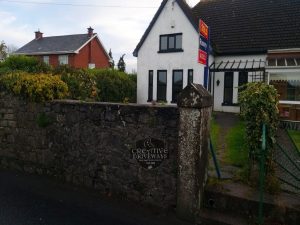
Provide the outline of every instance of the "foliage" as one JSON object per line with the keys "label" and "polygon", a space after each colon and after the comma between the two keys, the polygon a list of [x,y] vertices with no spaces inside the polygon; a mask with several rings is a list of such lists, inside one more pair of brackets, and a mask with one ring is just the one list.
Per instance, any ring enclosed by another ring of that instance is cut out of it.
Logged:
{"label": "foliage", "polygon": [[4,75],[0,78],[0,88],[11,92],[15,94],[31,101],[38,102],[43,102],[48,100],[59,99],[65,98],[68,92],[68,88],[66,84],[61,80],[59,76],[54,76],[47,74],[31,74],[24,72],[15,72],[17,73],[12,73]]}
{"label": "foliage", "polygon": [[248,152],[245,145],[245,126],[243,122],[239,121],[235,126],[229,129],[227,134],[226,137],[226,143],[227,149],[225,157],[227,162],[233,165],[241,167],[245,166],[246,163],[247,165],[248,153],[247,155]]}
{"label": "foliage", "polygon": [[110,58],[109,65],[110,63],[110,68],[114,69],[115,65],[114,59],[113,58],[111,48],[109,51],[109,54],[108,54]]}
{"label": "foliage", "polygon": [[97,90],[99,91],[98,100],[105,102],[136,102],[136,77],[132,75],[127,75],[126,73],[115,70],[103,69],[105,70],[91,70],[95,77],[96,81]]}
{"label": "foliage", "polygon": [[117,65],[119,71],[124,72],[125,72],[126,68],[126,64],[124,60],[124,58],[125,54],[123,54],[120,58]]}
{"label": "foliage", "polygon": [[61,79],[67,84],[69,89],[69,93],[68,97],[72,99],[87,100],[97,100],[99,91],[97,88],[95,79],[94,75],[89,71],[91,70],[78,69],[70,68],[66,66],[61,66],[55,69],[54,70],[54,74],[61,74]]}
{"label": "foliage", "polygon": [[[41,62],[36,58],[24,56],[12,56],[0,64],[0,73],[3,77],[0,85],[7,90],[9,90],[16,94],[20,94],[27,97],[33,98],[38,101],[44,101],[44,97],[38,98],[40,97],[34,98],[38,93],[35,94],[25,93],[27,91],[40,91],[39,85],[54,89],[49,82],[58,82],[58,80],[68,87],[68,93],[63,95],[66,98],[77,99],[87,101],[87,100],[113,102],[122,102],[126,103],[131,102],[136,102],[136,75],[131,75],[112,69],[79,69],[71,68],[65,65],[59,66],[55,68],[51,68]],[[41,78],[37,79],[38,77],[42,77],[45,83],[39,84]],[[54,81],[51,74],[56,75],[57,79]],[[19,90],[16,86],[17,84],[18,87],[23,85],[23,89]],[[31,86],[30,90],[27,90],[28,87],[24,87],[24,85],[29,85]],[[46,80],[43,76],[48,76],[50,80]],[[45,100],[49,100],[53,97],[45,97]],[[37,84],[33,84],[33,82],[37,82]],[[25,78],[29,80],[24,81]]]}
{"label": "foliage", "polygon": [[268,155],[266,155],[267,159],[267,169],[270,170],[272,162],[271,159],[273,153],[272,149],[275,141],[275,133],[277,128],[278,122],[278,95],[276,90],[273,85],[268,85],[264,83],[248,83],[245,87],[247,88],[240,92],[239,100],[241,107],[241,114],[245,120],[246,130],[246,143],[249,149],[249,157],[251,162],[254,163],[258,158],[260,151],[261,147],[262,125],[266,123],[267,133],[266,141],[267,143]]}
{"label": "foliage", "polygon": [[217,147],[218,137],[220,133],[220,125],[214,120],[216,119],[212,119],[211,122],[211,130],[210,137],[213,145],[216,150]]}
{"label": "foliage", "polygon": [[6,60],[0,64],[0,71],[10,72],[17,71],[22,71],[30,73],[45,73],[50,72],[50,67],[44,63],[39,60],[38,58],[21,55],[12,55],[5,59]]}

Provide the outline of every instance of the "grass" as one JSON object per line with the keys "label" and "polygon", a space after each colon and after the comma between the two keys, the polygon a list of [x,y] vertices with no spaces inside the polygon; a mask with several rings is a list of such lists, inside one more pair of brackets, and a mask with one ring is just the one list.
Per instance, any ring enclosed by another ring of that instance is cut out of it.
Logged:
{"label": "grass", "polygon": [[210,134],[213,146],[215,147],[213,148],[216,148],[219,134],[220,134],[220,127],[218,123],[215,123],[217,122],[213,119],[212,118],[211,125],[211,130]]}
{"label": "grass", "polygon": [[234,127],[230,128],[226,136],[226,142],[227,146],[225,156],[225,162],[226,162],[235,166],[237,166],[241,167],[247,164],[248,156],[247,148],[246,147],[244,138],[245,132],[245,126],[243,122],[239,121]]}
{"label": "grass", "polygon": [[[245,126],[243,122],[239,121],[234,127],[230,128],[225,138],[227,148],[226,146],[225,160],[224,158],[225,163],[241,167],[247,164],[248,162],[248,154],[247,149],[245,145],[244,134],[245,136]],[[217,149],[218,144],[218,137],[220,134],[221,128],[219,124],[213,119],[212,118],[211,125],[211,134],[210,132],[212,143],[215,149]]]}
{"label": "grass", "polygon": [[291,138],[295,144],[296,148],[297,146],[298,151],[300,151],[300,131],[290,130],[288,130],[288,133]]}

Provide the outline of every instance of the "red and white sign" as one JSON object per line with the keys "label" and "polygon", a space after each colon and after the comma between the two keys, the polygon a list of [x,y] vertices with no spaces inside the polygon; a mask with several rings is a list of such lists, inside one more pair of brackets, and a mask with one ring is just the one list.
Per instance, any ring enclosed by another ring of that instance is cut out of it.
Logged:
{"label": "red and white sign", "polygon": [[206,65],[207,61],[207,53],[204,51],[200,49],[198,51],[198,63],[205,65]]}
{"label": "red and white sign", "polygon": [[208,32],[208,27],[206,23],[202,20],[200,19],[199,25],[199,29],[200,35],[204,35],[203,36],[207,41],[208,39],[209,34],[208,36],[208,34],[209,30]]}
{"label": "red and white sign", "polygon": [[198,63],[205,65],[207,65],[208,46],[209,33],[209,29],[205,22],[204,21],[200,19],[199,24],[199,42],[198,59]]}

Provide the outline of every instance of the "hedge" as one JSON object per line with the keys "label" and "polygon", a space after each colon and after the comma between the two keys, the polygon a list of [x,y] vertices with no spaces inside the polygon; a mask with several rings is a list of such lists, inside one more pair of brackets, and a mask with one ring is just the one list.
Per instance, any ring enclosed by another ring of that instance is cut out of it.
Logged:
{"label": "hedge", "polygon": [[8,91],[25,99],[36,102],[42,102],[55,99],[61,99],[66,97],[68,93],[68,88],[67,84],[62,81],[58,75],[53,76],[48,74],[31,74],[24,72],[17,72],[15,73],[6,74],[0,77],[0,90],[4,90]]}
{"label": "hedge", "polygon": [[[131,75],[112,69],[77,69],[66,66],[61,66],[53,68],[41,62],[36,57],[20,56],[11,56],[1,63],[0,64],[0,73],[2,89],[8,90],[16,94],[29,99],[32,101],[41,101],[50,100],[54,98],[64,98],[88,101],[117,102],[136,102],[136,75]],[[59,92],[56,94],[55,85],[58,85]],[[65,93],[65,88],[61,87],[65,85],[67,86],[67,93]],[[62,95],[60,95],[60,91],[62,91]]]}

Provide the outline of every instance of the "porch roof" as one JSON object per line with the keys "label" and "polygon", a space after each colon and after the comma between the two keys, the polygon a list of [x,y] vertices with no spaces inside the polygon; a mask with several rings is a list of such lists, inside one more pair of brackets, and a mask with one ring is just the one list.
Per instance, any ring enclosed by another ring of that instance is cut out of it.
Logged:
{"label": "porch roof", "polygon": [[265,71],[265,61],[261,60],[262,59],[258,60],[252,59],[254,60],[248,60],[242,61],[244,60],[240,60],[234,61],[236,60],[230,61],[231,60],[226,61],[214,62],[210,65],[210,72],[231,72],[236,71],[240,72],[242,71],[246,72]]}

